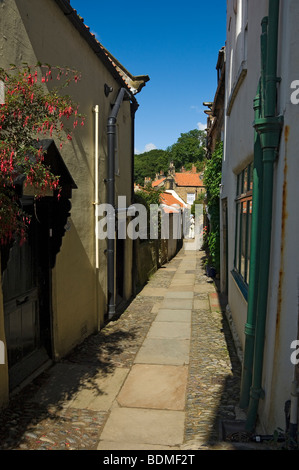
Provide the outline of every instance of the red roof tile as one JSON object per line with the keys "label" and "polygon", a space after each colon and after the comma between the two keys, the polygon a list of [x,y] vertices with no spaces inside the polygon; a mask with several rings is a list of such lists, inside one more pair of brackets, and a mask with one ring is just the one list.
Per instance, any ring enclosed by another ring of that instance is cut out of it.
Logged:
{"label": "red roof tile", "polygon": [[175,208],[167,206],[163,206],[162,208],[164,212],[169,214],[174,213],[179,213],[179,210]]}
{"label": "red roof tile", "polygon": [[183,172],[185,173],[175,173],[175,183],[179,186],[198,187],[200,187],[205,186],[200,178],[199,174],[191,173]]}
{"label": "red roof tile", "polygon": [[165,177],[163,178],[152,182],[152,187],[156,187],[160,185],[166,178]]}
{"label": "red roof tile", "polygon": [[161,196],[161,201],[162,203],[167,205],[168,206],[179,205],[180,207],[184,207],[183,203],[174,197],[172,194],[168,193],[162,193]]}

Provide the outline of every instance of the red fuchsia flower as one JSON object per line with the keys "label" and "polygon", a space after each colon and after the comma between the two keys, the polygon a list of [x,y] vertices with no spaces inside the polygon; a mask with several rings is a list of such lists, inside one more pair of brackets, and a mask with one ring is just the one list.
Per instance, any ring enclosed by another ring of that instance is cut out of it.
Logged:
{"label": "red fuchsia flower", "polygon": [[[2,80],[8,82],[5,105],[0,105],[0,128],[8,130],[15,127],[16,136],[23,132],[26,139],[32,132],[32,136],[38,132],[52,135],[56,131],[62,131],[64,126],[60,119],[64,117],[68,118],[75,116],[72,127],[76,128],[80,118],[82,119],[81,126],[85,124],[78,111],[78,107],[72,104],[71,100],[49,93],[47,100],[35,92],[35,85],[38,80],[38,72],[22,71],[18,76],[12,75],[3,75]],[[0,172],[1,182],[0,189],[7,188],[13,189],[13,181],[18,173],[16,169],[23,165],[26,170],[26,179],[24,184],[33,186],[42,190],[51,187],[60,195],[59,180],[52,174],[46,172],[42,164],[43,154],[37,151],[35,155],[36,163],[31,167],[28,157],[24,152],[16,152],[14,144],[10,147],[0,149]],[[21,234],[21,226],[24,221],[21,217],[22,213],[17,214],[10,204],[6,204],[6,215],[11,210],[10,215],[5,216],[5,226],[3,222],[2,212],[0,218],[0,240],[9,238],[15,233]],[[52,78],[53,73],[47,67],[43,71],[41,78],[42,84]],[[32,114],[27,111],[35,101],[40,105],[36,118],[36,110],[32,108]],[[65,133],[66,139],[72,141],[72,132]],[[80,79],[79,75],[72,72],[75,83]],[[58,80],[65,72],[60,69]],[[18,107],[15,106],[15,96],[18,101]],[[67,84],[72,80],[68,77]],[[14,123],[13,118],[20,123]],[[60,142],[60,148],[64,145]],[[13,202],[18,203],[17,199]]]}

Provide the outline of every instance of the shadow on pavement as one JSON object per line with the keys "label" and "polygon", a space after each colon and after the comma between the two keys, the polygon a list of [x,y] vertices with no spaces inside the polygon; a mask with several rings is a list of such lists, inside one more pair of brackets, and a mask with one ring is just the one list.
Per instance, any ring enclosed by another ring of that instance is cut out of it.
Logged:
{"label": "shadow on pavement", "polygon": [[[27,444],[26,449],[30,448],[30,441],[34,449],[43,444],[40,437],[44,435],[48,450],[51,440],[47,432],[53,435],[53,443],[61,449],[68,448],[68,441],[72,441],[71,435],[72,421],[77,428],[83,424],[82,429],[85,433],[85,437],[92,449],[93,441],[99,431],[99,426],[104,418],[104,413],[81,410],[75,410],[68,409],[67,405],[76,395],[81,388],[92,389],[94,395],[103,395],[104,391],[99,388],[96,375],[107,376],[113,373],[118,364],[117,358],[124,354],[129,342],[136,340],[138,328],[131,328],[130,332],[119,329],[108,328],[97,334],[89,337],[70,354],[61,361],[55,364],[45,371],[18,393],[12,396],[8,407],[0,412],[0,450],[18,449],[25,437]],[[56,442],[59,434],[61,442]]]}

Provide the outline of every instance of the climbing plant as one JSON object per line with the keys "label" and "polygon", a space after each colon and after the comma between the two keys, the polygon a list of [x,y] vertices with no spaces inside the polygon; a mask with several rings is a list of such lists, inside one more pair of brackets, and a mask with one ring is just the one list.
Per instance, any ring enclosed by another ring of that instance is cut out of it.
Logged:
{"label": "climbing plant", "polygon": [[210,216],[210,224],[209,231],[207,235],[207,240],[208,252],[211,264],[213,264],[217,271],[219,271],[220,265],[220,213],[219,209],[220,197],[220,188],[222,172],[223,143],[219,142],[216,147],[211,159],[207,160],[204,173],[204,184],[206,188],[206,198],[209,216]]}
{"label": "climbing plant", "polygon": [[[24,179],[24,186],[31,186],[36,197],[43,197],[48,189],[56,191],[59,198],[59,175],[54,175],[44,161],[45,154],[40,142],[41,138],[50,137],[60,142],[60,148],[66,140],[72,140],[72,133],[79,123],[84,126],[84,116],[79,112],[78,105],[72,101],[70,96],[62,93],[62,88],[68,86],[72,81],[77,82],[80,78],[78,73],[69,69],[39,64],[33,67],[26,65],[21,68],[13,66],[8,70],[0,69],[0,79],[4,88],[5,98],[0,105],[0,244],[7,244],[16,236],[20,237],[21,242],[25,240],[30,219],[22,209],[16,189],[16,181],[21,175]],[[50,91],[46,85],[53,80],[61,83]]]}

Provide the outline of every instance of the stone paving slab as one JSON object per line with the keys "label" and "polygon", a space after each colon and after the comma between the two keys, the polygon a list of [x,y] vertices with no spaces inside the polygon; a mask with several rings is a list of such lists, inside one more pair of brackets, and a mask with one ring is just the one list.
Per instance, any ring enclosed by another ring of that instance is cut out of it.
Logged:
{"label": "stone paving slab", "polygon": [[77,364],[71,364],[59,363],[50,369],[48,378],[43,385],[30,399],[32,402],[41,403],[45,406],[51,405],[55,403],[63,402],[65,407],[69,406],[74,394],[78,392],[81,386],[84,386],[85,381],[92,380],[96,377],[97,369],[93,366]]}
{"label": "stone paving slab", "polygon": [[176,309],[188,310],[192,309],[193,305],[192,299],[178,299],[166,298],[161,304],[162,308],[170,309],[174,308],[172,309],[178,310]]}
{"label": "stone paving slab", "polygon": [[107,411],[112,405],[124,382],[129,370],[125,368],[116,368],[111,374],[105,374],[101,372],[95,372],[95,369],[87,366],[63,364],[57,364],[51,370],[48,381],[44,385],[36,394],[31,397],[32,402],[41,403],[45,406],[63,402],[63,408],[73,408],[97,411]]}
{"label": "stone paving slab", "polygon": [[158,313],[161,308],[161,306],[162,302],[158,302],[156,303],[155,303],[151,311],[151,313],[156,314]]}
{"label": "stone paving slab", "polygon": [[144,409],[114,408],[111,412],[100,438],[100,441],[106,441],[131,444],[142,444],[169,446],[177,446],[183,443],[184,437],[184,429],[185,413],[181,411],[150,410]]}
{"label": "stone paving slab", "polygon": [[192,299],[193,297],[193,292],[177,291],[175,292],[167,292],[164,297],[166,299]]}
{"label": "stone paving slab", "polygon": [[194,281],[190,279],[183,279],[185,278],[179,279],[180,278],[172,280],[170,286],[192,286],[194,285]]}
{"label": "stone paving slab", "polygon": [[177,280],[181,280],[181,279],[185,280],[189,280],[194,281],[195,279],[195,274],[188,274],[185,272],[183,273],[176,273],[173,278],[173,282]]}
{"label": "stone paving slab", "polygon": [[73,400],[69,403],[69,407],[84,409],[88,409],[96,411],[108,411],[111,407],[125,380],[130,369],[118,368],[113,371],[113,373],[108,375],[98,374],[90,383],[90,384],[84,387],[78,392]]}
{"label": "stone paving slab", "polygon": [[[174,285],[170,285],[168,289],[168,292],[176,292],[180,290],[181,290],[180,287],[182,285],[178,284],[179,285],[175,284]],[[193,284],[189,284],[185,286],[184,287],[184,291],[187,292],[194,292],[194,286]]]}
{"label": "stone paving slab", "polygon": [[179,322],[191,322],[191,310],[186,310],[166,309],[162,309],[162,308],[158,310],[158,313],[156,317],[155,322],[172,322],[170,321]]}
{"label": "stone paving slab", "polygon": [[183,411],[185,406],[185,397],[188,374],[188,367],[182,366],[147,365],[135,364],[128,377],[117,398],[117,402],[123,407],[158,409]]}
{"label": "stone paving slab", "polygon": [[190,339],[191,335],[191,324],[184,322],[176,322],[172,321],[166,322],[157,322],[155,321],[152,325],[148,333],[147,338],[162,338],[185,339]]}
{"label": "stone paving slab", "polygon": [[154,288],[149,286],[145,286],[142,291],[137,295],[142,296],[147,296],[152,297],[150,296],[157,297],[163,297],[167,292],[167,288]]}
{"label": "stone paving slab", "polygon": [[[236,408],[239,398],[241,369],[227,322],[222,312],[205,309],[210,294],[217,293],[216,283],[207,277],[203,268],[204,252],[190,252],[182,250],[174,259],[151,277],[147,285],[120,316],[106,325],[99,333],[88,338],[75,351],[37,379],[14,399],[9,409],[0,416],[0,449],[45,450],[93,450],[189,450],[236,449],[237,443],[223,443],[219,434],[219,420],[236,420]],[[150,336],[160,334],[168,321],[179,329],[191,324],[192,339],[159,338]],[[184,409],[166,409],[162,407],[181,406],[174,398],[179,396],[178,383],[183,386],[183,372],[180,380],[165,371],[188,371]],[[104,411],[93,410],[96,400],[108,400]],[[181,279],[181,274],[196,274],[196,280],[191,279]],[[170,389],[160,394],[167,382]],[[155,405],[163,409],[149,408]],[[133,375],[139,369],[142,373]]]}
{"label": "stone paving slab", "polygon": [[180,446],[176,447],[165,446],[155,445],[132,443],[124,443],[105,441],[100,441],[99,446],[98,444],[97,450],[136,450],[136,451],[141,450],[167,450],[171,452],[171,451],[176,450],[180,450]]}
{"label": "stone paving slab", "polygon": [[181,340],[165,338],[157,339],[159,338],[146,338],[135,358],[134,363],[162,364],[169,365],[184,365],[189,363],[189,350],[190,340]]}

